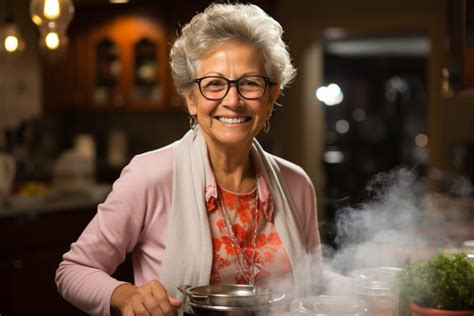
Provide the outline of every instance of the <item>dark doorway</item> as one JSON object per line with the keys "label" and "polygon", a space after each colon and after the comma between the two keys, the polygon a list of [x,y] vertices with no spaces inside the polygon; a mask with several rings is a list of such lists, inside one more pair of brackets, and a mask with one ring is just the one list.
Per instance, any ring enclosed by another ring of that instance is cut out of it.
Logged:
{"label": "dark doorway", "polygon": [[325,106],[327,132],[324,164],[327,178],[326,199],[328,225],[325,234],[330,244],[335,232],[330,227],[337,209],[348,206],[354,207],[368,198],[365,188],[370,178],[378,173],[402,166],[415,169],[421,176],[424,172],[428,157],[426,148],[427,140],[425,116],[426,110],[426,74],[429,51],[429,39],[425,36],[368,36],[338,40],[329,39],[324,42],[323,79],[325,86],[334,83],[339,86],[344,96],[343,100],[339,104]]}

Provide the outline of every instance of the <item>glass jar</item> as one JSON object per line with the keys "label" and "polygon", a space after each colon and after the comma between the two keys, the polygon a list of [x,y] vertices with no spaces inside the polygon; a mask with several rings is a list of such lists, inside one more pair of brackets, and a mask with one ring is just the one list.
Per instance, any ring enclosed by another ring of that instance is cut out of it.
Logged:
{"label": "glass jar", "polygon": [[310,316],[337,316],[341,315],[348,316],[367,316],[367,309],[364,302],[351,297],[335,296],[328,296],[323,295],[319,296],[312,296],[300,298],[293,301],[290,306],[290,316],[299,316],[303,315]]}
{"label": "glass jar", "polygon": [[467,240],[462,242],[462,251],[466,253],[468,261],[473,264],[474,264],[474,240]]}
{"label": "glass jar", "polygon": [[399,306],[398,293],[394,288],[394,277],[402,269],[391,267],[376,267],[357,270],[351,273],[353,280],[352,290],[354,297],[362,300],[366,303],[368,311],[368,316],[399,316]]}

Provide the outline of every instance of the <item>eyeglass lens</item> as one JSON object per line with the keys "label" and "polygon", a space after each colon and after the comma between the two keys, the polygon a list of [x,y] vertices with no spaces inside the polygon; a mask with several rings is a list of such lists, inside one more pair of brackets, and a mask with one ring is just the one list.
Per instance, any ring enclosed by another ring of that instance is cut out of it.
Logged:
{"label": "eyeglass lens", "polygon": [[[200,90],[204,97],[209,99],[218,100],[224,98],[230,89],[230,85],[233,81],[227,79],[222,77],[212,76],[204,77],[199,80],[199,84]],[[267,82],[264,77],[258,76],[244,76],[237,80],[236,84],[239,94],[246,99],[256,99],[261,97],[265,93]]]}

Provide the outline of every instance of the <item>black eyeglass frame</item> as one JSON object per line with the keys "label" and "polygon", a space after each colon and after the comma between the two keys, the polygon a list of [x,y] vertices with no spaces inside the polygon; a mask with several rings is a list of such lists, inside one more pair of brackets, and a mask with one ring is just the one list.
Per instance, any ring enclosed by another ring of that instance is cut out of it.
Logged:
{"label": "black eyeglass frame", "polygon": [[[235,84],[237,90],[239,95],[243,98],[247,100],[255,100],[261,98],[265,93],[269,85],[274,85],[275,83],[270,80],[270,78],[264,76],[258,75],[246,75],[237,79],[231,80],[224,77],[218,76],[206,76],[199,78],[193,80],[192,83],[197,83],[201,94],[205,99],[213,101],[218,101],[224,99],[227,95],[230,89],[232,84]],[[244,96],[240,90],[238,82],[243,79],[249,77],[258,77],[264,79],[265,85],[262,93],[259,97],[249,98]],[[217,78],[225,80],[227,83],[227,89],[224,95],[220,98],[210,98],[204,95],[201,86],[201,81],[210,78]]]}

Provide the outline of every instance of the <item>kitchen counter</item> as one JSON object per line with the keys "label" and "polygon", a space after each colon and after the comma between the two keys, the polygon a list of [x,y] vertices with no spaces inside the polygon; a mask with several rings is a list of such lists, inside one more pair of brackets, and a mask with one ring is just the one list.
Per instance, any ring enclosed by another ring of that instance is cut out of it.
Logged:
{"label": "kitchen counter", "polygon": [[[51,191],[41,199],[12,199],[8,205],[0,208],[0,274],[2,278],[0,285],[0,315],[29,315],[41,313],[60,315],[87,315],[71,305],[58,294],[55,283],[55,272],[61,260],[63,254],[69,250],[70,246],[78,237],[96,213],[98,204],[104,200],[111,189],[110,185],[91,186],[88,190],[63,192]],[[119,267],[114,276],[125,281],[133,281],[131,264],[131,260],[128,255],[126,261]]]}
{"label": "kitchen counter", "polygon": [[19,216],[35,216],[42,213],[57,212],[90,208],[96,209],[97,205],[104,201],[111,189],[111,185],[107,184],[103,184],[99,185],[93,185],[89,187],[78,190],[61,190],[55,189],[41,197],[34,196],[26,197],[12,197],[4,205],[0,205],[0,218]]}

